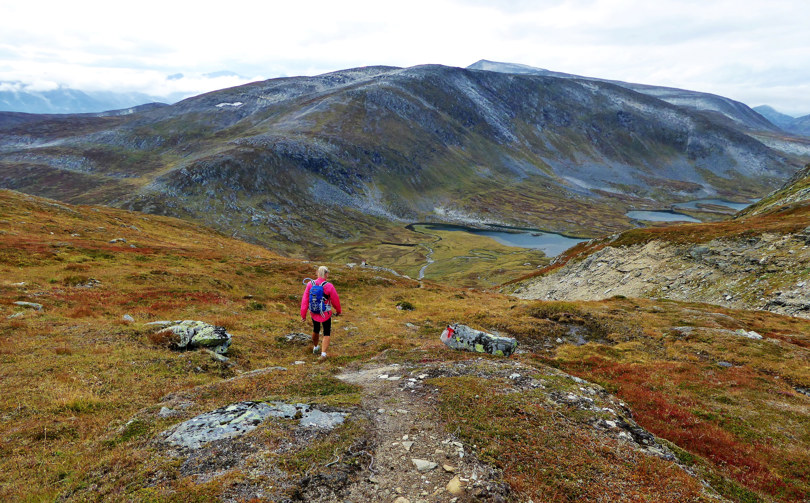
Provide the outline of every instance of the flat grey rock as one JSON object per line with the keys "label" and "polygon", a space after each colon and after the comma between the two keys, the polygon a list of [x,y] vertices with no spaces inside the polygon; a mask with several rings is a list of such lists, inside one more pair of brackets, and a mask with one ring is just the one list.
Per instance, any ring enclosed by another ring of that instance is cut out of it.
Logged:
{"label": "flat grey rock", "polygon": [[[253,430],[269,417],[274,417],[291,419],[298,418],[300,427],[312,427],[322,429],[331,429],[343,423],[348,414],[340,412],[324,412],[304,404],[291,404],[280,402],[239,402],[198,416],[179,424],[164,432],[166,442],[171,445],[193,449],[197,449],[209,442],[241,436]],[[159,414],[164,413],[163,409],[172,410],[164,407]]]}
{"label": "flat grey rock", "polygon": [[323,429],[331,429],[343,423],[346,416],[346,413],[334,412],[325,412],[315,409],[313,409],[302,417],[299,424],[303,427],[313,427]]}
{"label": "flat grey rock", "polygon": [[166,441],[171,445],[193,449],[197,449],[212,441],[238,437],[253,430],[263,421],[272,414],[272,409],[268,404],[253,402],[240,402],[197,416],[174,427],[167,436]]}
{"label": "flat grey rock", "polygon": [[177,416],[182,414],[181,412],[164,406],[165,407],[161,407],[160,411],[158,412],[158,416],[162,418],[172,417]]}

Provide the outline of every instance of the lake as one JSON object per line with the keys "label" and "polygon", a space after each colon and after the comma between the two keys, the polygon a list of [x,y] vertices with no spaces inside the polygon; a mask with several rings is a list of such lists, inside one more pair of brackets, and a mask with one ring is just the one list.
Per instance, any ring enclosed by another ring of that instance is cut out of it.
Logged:
{"label": "lake", "polygon": [[673,207],[683,209],[699,209],[697,205],[704,204],[708,204],[712,205],[723,206],[736,211],[739,211],[747,207],[753,203],[738,203],[717,199],[703,199],[701,200],[697,200],[674,204]]}
{"label": "lake", "polygon": [[554,233],[531,229],[508,228],[510,231],[484,230],[446,224],[428,224],[413,224],[416,225],[423,225],[426,229],[444,231],[460,231],[491,238],[504,245],[508,246],[541,250],[546,256],[551,257],[557,256],[566,250],[588,239],[574,238]]}
{"label": "lake", "polygon": [[635,211],[630,211],[625,214],[627,217],[638,220],[655,221],[673,222],[677,221],[682,222],[692,222],[699,223],[701,221],[690,216],[670,211],[659,211],[633,210]]}

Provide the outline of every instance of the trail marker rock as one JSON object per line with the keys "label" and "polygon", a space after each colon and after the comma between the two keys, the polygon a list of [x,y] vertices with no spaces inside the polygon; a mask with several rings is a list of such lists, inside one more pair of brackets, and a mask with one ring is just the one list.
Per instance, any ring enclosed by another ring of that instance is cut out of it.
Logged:
{"label": "trail marker rock", "polygon": [[484,353],[500,356],[509,356],[514,353],[518,345],[517,341],[513,338],[497,336],[489,333],[473,329],[465,325],[456,323],[448,326],[441,335],[440,339],[444,344],[453,349]]}

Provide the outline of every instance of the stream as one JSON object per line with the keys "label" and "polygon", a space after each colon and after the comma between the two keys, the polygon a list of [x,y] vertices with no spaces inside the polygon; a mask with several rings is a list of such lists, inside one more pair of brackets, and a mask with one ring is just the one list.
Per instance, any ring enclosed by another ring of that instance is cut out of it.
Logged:
{"label": "stream", "polygon": [[420,280],[424,279],[426,269],[430,265],[436,261],[432,257],[434,250],[430,247],[426,245],[422,245],[428,250],[428,254],[426,256],[426,264],[421,267],[418,275],[417,279]]}

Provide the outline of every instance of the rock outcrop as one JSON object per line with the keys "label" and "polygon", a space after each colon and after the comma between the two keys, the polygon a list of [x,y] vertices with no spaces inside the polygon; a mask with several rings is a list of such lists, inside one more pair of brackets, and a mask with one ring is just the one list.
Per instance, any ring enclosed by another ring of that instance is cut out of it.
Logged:
{"label": "rock outcrop", "polygon": [[497,336],[489,333],[473,329],[465,325],[459,324],[454,324],[447,327],[442,333],[440,337],[441,341],[450,348],[460,350],[483,353],[487,353],[498,356],[509,356],[514,353],[518,345],[517,340],[513,338]]}
{"label": "rock outcrop", "polygon": [[212,325],[201,321],[187,320],[180,320],[176,321],[159,321],[146,324],[165,326],[157,333],[167,337],[173,349],[184,349],[207,348],[219,354],[226,354],[231,342],[231,336],[224,327]]}
{"label": "rock outcrop", "polygon": [[765,234],[756,237],[718,239],[695,245],[673,244],[657,239],[644,244],[620,247],[606,247],[589,255],[580,261],[572,261],[542,278],[528,280],[512,288],[512,293],[521,298],[553,300],[597,300],[619,295],[631,297],[653,297],[684,301],[705,302],[738,309],[762,309],[795,316],[810,317],[810,249],[805,231],[794,234]]}

